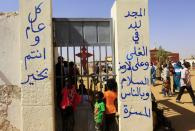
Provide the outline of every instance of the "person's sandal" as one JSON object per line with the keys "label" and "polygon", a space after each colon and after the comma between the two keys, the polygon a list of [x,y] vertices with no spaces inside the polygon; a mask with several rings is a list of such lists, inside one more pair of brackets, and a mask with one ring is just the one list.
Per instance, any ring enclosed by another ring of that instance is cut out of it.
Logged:
{"label": "person's sandal", "polygon": [[183,104],[184,103],[179,100],[176,100],[177,103]]}

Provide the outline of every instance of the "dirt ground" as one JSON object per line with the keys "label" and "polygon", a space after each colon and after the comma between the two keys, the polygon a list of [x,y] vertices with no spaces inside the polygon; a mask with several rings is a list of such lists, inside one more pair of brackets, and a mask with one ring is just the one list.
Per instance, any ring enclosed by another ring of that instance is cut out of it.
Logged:
{"label": "dirt ground", "polygon": [[[175,130],[176,131],[195,131],[195,106],[193,106],[191,98],[187,92],[186,90],[181,99],[181,100],[183,103],[184,104],[176,103],[176,98],[178,94],[178,93],[171,97],[166,96],[166,97],[163,96],[161,92],[162,86],[162,82],[158,81],[156,82],[157,86],[151,87],[151,89],[155,97],[158,102],[158,106],[162,109],[164,109],[164,115],[171,121],[172,125],[172,126]],[[191,73],[192,77],[191,78],[192,86],[195,94],[195,70],[192,70]],[[87,79],[85,78],[83,78],[86,86],[87,88]],[[98,84],[96,88],[96,90],[100,90],[100,85]],[[172,86],[173,88],[173,78],[171,78],[171,80]],[[93,89],[91,90],[94,90],[94,86]],[[90,83],[89,84],[90,86]]]}
{"label": "dirt ground", "polygon": [[[162,87],[161,82],[157,81],[157,84],[160,84],[151,88],[151,89],[155,97],[158,102],[158,104],[161,109],[164,109],[164,115],[170,120],[175,131],[195,131],[195,106],[193,106],[191,98],[187,92],[186,90],[183,96],[182,96],[181,100],[183,103],[184,104],[176,103],[177,92],[175,96],[169,97],[167,96],[165,97],[162,95],[161,90]],[[195,70],[194,70],[190,72],[192,76],[191,78],[192,86],[195,93]]]}

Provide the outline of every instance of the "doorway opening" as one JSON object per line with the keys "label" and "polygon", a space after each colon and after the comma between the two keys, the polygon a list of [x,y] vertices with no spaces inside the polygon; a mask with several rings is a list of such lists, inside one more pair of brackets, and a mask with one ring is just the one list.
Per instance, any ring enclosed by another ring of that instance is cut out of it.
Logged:
{"label": "doorway opening", "polygon": [[[56,79],[55,84],[55,92],[57,92],[55,97],[55,104],[58,106],[60,103],[60,99],[57,95],[60,95],[62,88],[67,85],[66,79],[70,78],[74,84],[78,94],[82,97],[81,101],[78,105],[76,110],[74,114],[75,122],[73,127],[75,131],[84,131],[93,130],[94,126],[93,119],[94,121],[93,114],[94,96],[97,91],[103,91],[107,90],[106,85],[106,81],[111,78],[115,78],[115,71],[114,64],[115,66],[114,55],[114,47],[112,35],[112,19],[108,18],[107,19],[101,18],[73,18],[69,19],[65,18],[53,18],[53,30],[54,52],[54,60],[57,68],[55,70],[56,74],[55,75]],[[60,110],[56,109],[56,131],[61,131],[60,127],[65,123],[62,122]],[[57,67],[57,63],[59,62],[59,58],[63,62],[62,66]],[[85,96],[89,97],[87,99],[91,102],[85,102]],[[79,87],[84,85],[84,88]],[[80,128],[82,124],[82,129]]]}

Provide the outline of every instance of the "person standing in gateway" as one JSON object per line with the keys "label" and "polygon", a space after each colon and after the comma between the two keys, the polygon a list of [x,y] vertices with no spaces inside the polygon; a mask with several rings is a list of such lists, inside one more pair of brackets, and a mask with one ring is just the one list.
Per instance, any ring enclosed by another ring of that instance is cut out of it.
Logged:
{"label": "person standing in gateway", "polygon": [[108,90],[104,92],[104,98],[106,105],[105,120],[105,131],[118,131],[118,126],[116,121],[117,105],[117,81],[116,83],[115,79],[108,79],[107,82],[107,86]]}
{"label": "person standing in gateway", "polygon": [[104,96],[102,92],[100,91],[98,92],[97,92],[95,96],[96,98],[94,113],[95,125],[95,127],[96,131],[103,131],[103,125],[104,127],[103,123],[104,125],[103,121],[104,119],[105,105],[103,101],[103,96]]}

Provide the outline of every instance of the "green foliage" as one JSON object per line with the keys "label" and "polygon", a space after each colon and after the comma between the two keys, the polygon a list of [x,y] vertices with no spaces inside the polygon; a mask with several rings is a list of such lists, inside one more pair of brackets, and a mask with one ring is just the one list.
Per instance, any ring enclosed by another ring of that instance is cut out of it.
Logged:
{"label": "green foliage", "polygon": [[168,59],[168,53],[160,46],[156,55],[157,59],[160,64],[161,65],[165,63],[167,63]]}

